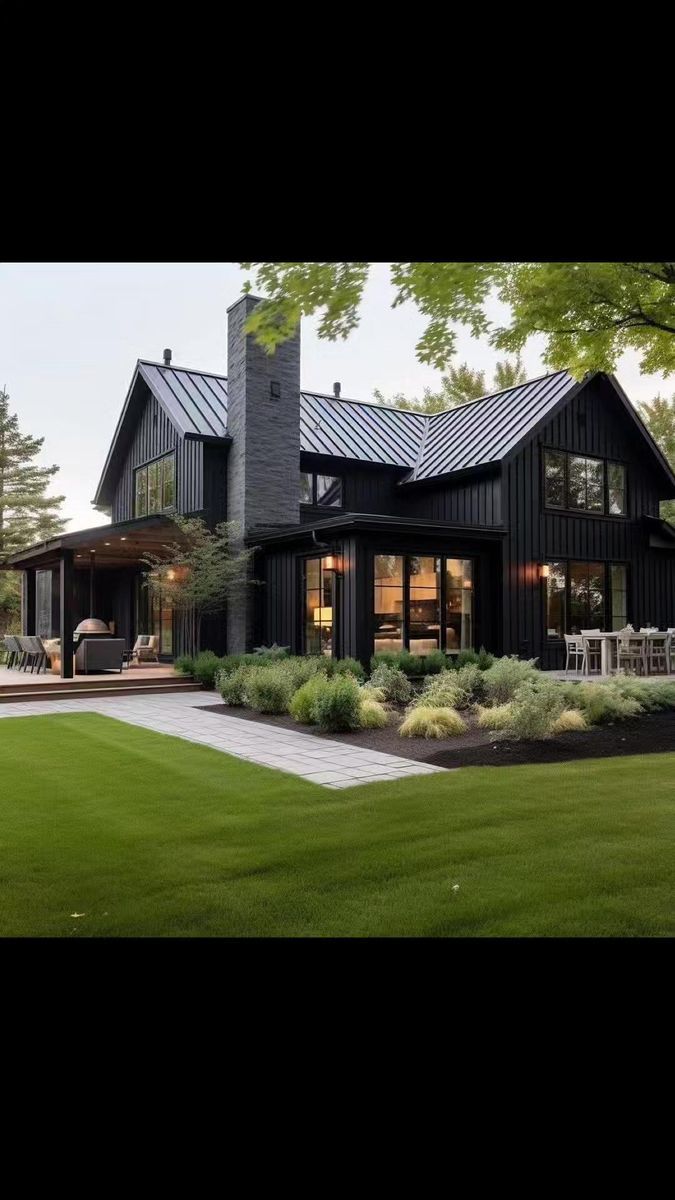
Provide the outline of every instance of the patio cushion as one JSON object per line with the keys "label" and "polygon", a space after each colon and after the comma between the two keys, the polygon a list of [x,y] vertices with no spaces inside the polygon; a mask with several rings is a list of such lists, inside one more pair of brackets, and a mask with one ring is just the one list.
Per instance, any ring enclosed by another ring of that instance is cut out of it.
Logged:
{"label": "patio cushion", "polygon": [[150,645],[151,641],[151,635],[139,635],[137,643],[140,647],[146,647]]}

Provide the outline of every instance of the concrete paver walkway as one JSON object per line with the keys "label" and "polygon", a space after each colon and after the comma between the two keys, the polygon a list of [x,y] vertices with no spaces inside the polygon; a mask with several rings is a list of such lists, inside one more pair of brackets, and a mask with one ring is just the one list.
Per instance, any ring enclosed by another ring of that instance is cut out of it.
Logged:
{"label": "concrete paver walkway", "polygon": [[29,701],[0,705],[0,718],[42,715],[67,712],[94,712],[211,747],[258,764],[289,772],[330,788],[343,788],[365,783],[436,773],[444,769],[403,758],[256,722],[247,722],[238,718],[204,713],[200,711],[211,699],[202,692],[122,697],[78,698],[40,702]]}

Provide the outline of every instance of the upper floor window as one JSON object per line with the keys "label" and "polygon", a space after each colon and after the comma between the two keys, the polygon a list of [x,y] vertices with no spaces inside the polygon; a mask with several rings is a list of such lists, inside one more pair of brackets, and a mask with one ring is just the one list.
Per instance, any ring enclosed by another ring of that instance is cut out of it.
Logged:
{"label": "upper floor window", "polygon": [[547,450],[544,456],[544,500],[547,507],[624,516],[627,510],[626,499],[626,471],[624,465],[592,457],[570,454],[561,451]]}
{"label": "upper floor window", "polygon": [[341,507],[343,502],[343,487],[341,478],[316,473],[300,472],[300,503],[315,506]]}
{"label": "upper floor window", "polygon": [[175,470],[175,452],[170,453],[135,470],[135,517],[143,517],[174,508],[176,487]]}

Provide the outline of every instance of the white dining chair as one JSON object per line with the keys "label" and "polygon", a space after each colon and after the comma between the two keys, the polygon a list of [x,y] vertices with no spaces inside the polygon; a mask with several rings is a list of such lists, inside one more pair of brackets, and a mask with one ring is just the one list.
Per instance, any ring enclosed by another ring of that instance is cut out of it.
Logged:
{"label": "white dining chair", "polygon": [[647,635],[647,662],[649,674],[658,673],[662,669],[670,675],[670,648],[671,638],[669,634],[658,631]]}
{"label": "white dining chair", "polygon": [[567,676],[572,660],[574,672],[581,670],[585,674],[586,652],[582,638],[577,635],[573,635],[565,634],[566,654],[566,660],[565,673]]}
{"label": "white dining chair", "polygon": [[588,630],[581,630],[582,640],[585,651],[585,673],[600,673],[602,660],[602,639],[598,636],[602,631],[598,629]]}
{"label": "white dining chair", "polygon": [[622,633],[617,640],[617,664],[616,668],[619,672],[625,666],[629,670],[635,670],[639,673],[645,674],[647,669],[646,634]]}

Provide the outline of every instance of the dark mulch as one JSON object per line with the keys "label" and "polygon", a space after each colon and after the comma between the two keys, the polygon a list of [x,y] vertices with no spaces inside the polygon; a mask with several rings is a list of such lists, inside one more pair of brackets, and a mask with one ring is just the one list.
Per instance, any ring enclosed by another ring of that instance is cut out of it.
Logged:
{"label": "dark mulch", "polygon": [[586,732],[567,733],[546,741],[523,742],[490,738],[483,730],[472,729],[462,736],[443,742],[419,738],[401,739],[395,725],[379,730],[362,730],[347,734],[325,734],[310,726],[300,726],[288,715],[257,714],[249,710],[216,704],[203,707],[202,711],[280,727],[357,746],[445,767],[492,766],[551,762],[675,751],[675,713],[671,712],[644,716],[612,725],[596,727]]}

